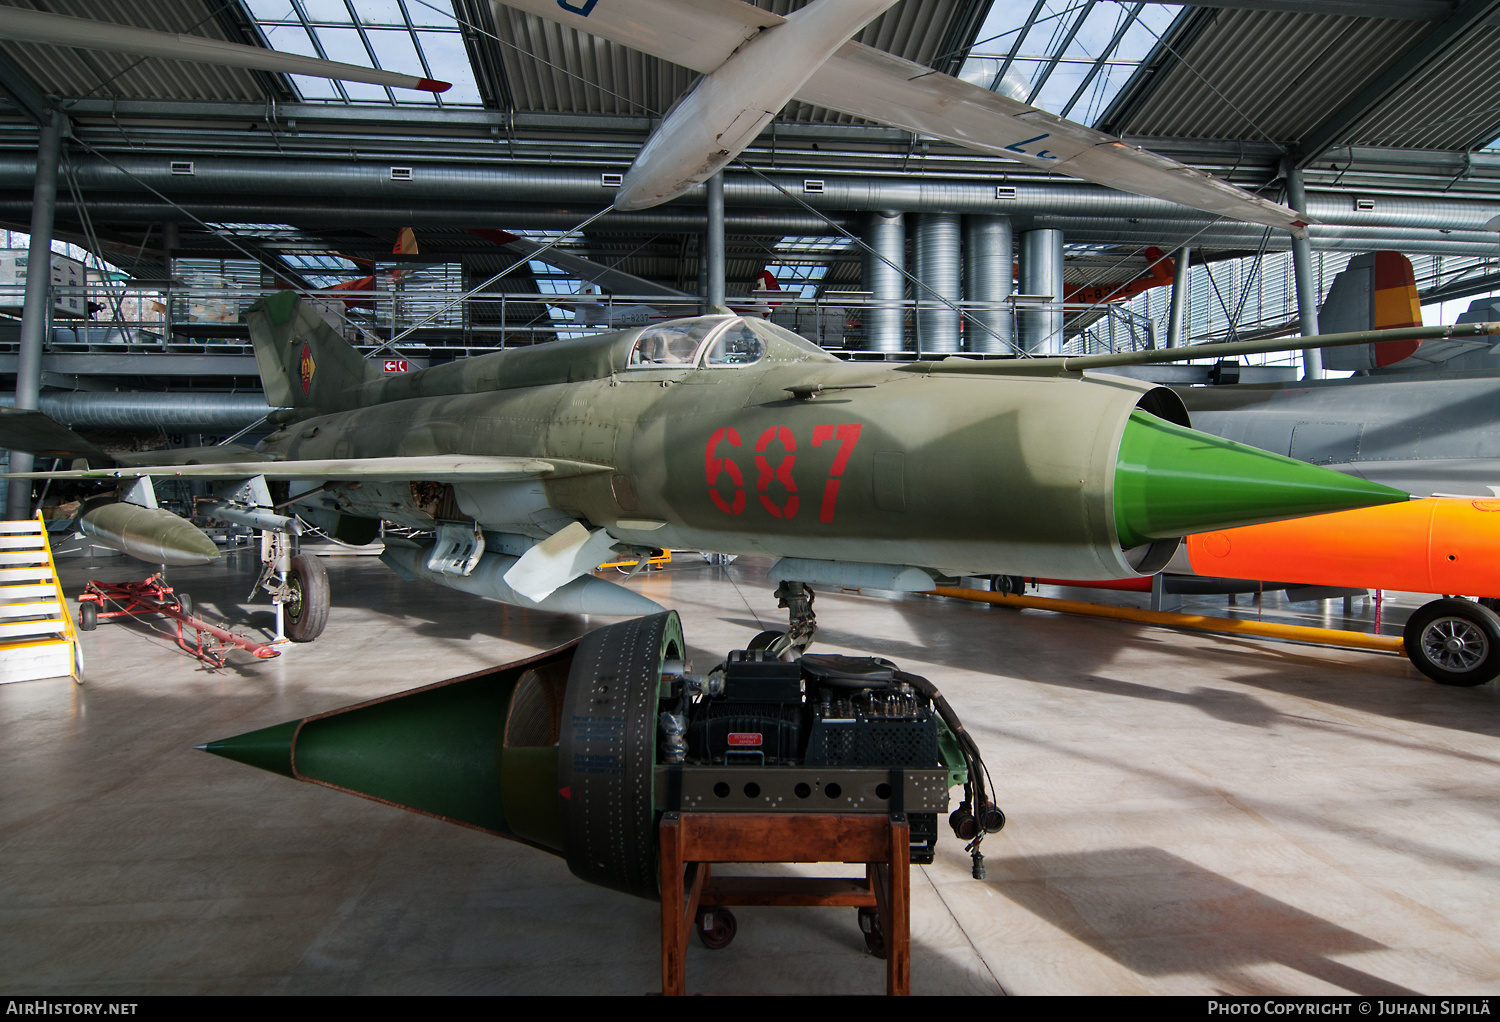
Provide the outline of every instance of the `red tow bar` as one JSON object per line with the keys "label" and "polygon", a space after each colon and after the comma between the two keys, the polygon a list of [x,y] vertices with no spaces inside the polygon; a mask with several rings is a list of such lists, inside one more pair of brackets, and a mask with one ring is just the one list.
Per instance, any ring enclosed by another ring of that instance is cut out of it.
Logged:
{"label": "red tow bar", "polygon": [[[167,584],[159,573],[142,581],[113,583],[90,580],[79,597],[80,623],[83,630],[91,630],[97,620],[160,614],[176,622],[176,642],[185,651],[212,667],[223,667],[226,661],[223,654],[233,647],[245,649],[260,659],[276,658],[280,653],[268,645],[205,621],[190,614],[191,602]],[[185,637],[184,628],[195,631],[196,644],[190,644]],[[208,643],[206,636],[218,640],[218,644]],[[117,606],[116,610],[105,609],[110,604]]]}

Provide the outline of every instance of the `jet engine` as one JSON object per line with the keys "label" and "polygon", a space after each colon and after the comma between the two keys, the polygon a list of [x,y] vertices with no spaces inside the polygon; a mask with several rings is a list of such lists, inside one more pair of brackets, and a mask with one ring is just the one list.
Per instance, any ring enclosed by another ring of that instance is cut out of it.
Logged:
{"label": "jet engine", "polygon": [[993,802],[977,746],[933,684],[880,658],[819,655],[784,663],[759,650],[736,651],[705,676],[690,672],[679,616],[669,611],[600,628],[567,645],[516,663],[210,743],[205,751],[529,844],[562,856],[582,880],[646,898],[658,898],[657,824],[663,811],[907,814],[913,862],[932,862],[939,814],[948,811],[950,787],[963,784],[966,796],[949,823],[973,855],[976,878],[984,873],[978,843],[1005,823]]}

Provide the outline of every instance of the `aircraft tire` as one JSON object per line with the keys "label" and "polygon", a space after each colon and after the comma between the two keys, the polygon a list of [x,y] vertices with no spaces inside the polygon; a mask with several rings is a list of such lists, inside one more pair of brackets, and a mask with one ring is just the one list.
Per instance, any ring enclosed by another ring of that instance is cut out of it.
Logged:
{"label": "aircraft tire", "polygon": [[320,635],[326,625],[331,601],[329,581],[325,568],[317,557],[309,554],[299,554],[292,558],[287,581],[292,588],[293,598],[285,604],[285,629],[288,638],[295,642],[311,642]]}
{"label": "aircraft tire", "polygon": [[1406,655],[1418,670],[1440,684],[1468,687],[1484,684],[1500,676],[1500,615],[1472,601],[1454,598],[1444,598],[1427,603],[1411,614],[1403,634]]}

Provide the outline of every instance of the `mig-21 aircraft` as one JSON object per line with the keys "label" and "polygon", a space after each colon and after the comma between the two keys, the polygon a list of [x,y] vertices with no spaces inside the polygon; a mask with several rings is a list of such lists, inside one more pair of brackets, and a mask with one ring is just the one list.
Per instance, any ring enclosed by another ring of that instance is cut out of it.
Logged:
{"label": "mig-21 aircraft", "polygon": [[[843,362],[773,322],[730,314],[710,315],[496,353],[389,377],[333,331],[303,298],[286,291],[256,303],[247,316],[276,431],[257,446],[190,449],[114,460],[36,411],[0,416],[0,444],[88,462],[68,470],[26,474],[30,478],[93,479],[120,485],[124,503],[85,509],[80,525],[105,544],[152,560],[198,556],[207,537],[163,509],[148,509],[151,477],[216,480],[219,498],[202,509],[217,518],[272,530],[295,529],[294,514],[345,542],[371,541],[382,521],[429,533],[431,540],[388,543],[384,562],[401,573],[515,605],[576,613],[635,614],[658,609],[649,599],[591,574],[600,563],[657,546],[774,556],[778,594],[792,614],[787,633],[773,637],[776,653],[805,648],[813,636],[810,582],[913,592],[963,574],[1120,579],[1159,571],[1188,533],[1405,500],[1405,492],[1193,431],[1180,399],[1166,388],[1089,371],[1112,365],[1226,355],[1275,348],[1275,341],[1068,358],[980,361],[958,358],[908,364]],[[308,595],[322,591],[315,558],[304,557],[290,581],[288,635],[310,640],[328,612]],[[1411,330],[1419,336],[1495,332],[1498,324]],[[1324,345],[1366,341],[1363,334],[1320,337]],[[273,502],[271,484],[288,484]]]}

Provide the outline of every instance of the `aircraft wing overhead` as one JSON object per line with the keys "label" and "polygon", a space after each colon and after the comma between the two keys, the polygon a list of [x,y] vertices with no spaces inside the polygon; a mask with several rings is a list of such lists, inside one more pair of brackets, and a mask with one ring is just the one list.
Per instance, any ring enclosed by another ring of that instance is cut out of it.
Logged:
{"label": "aircraft wing overhead", "polygon": [[1301,235],[1311,218],[1177,162],[1127,144],[1115,138],[907,60],[852,41],[827,60],[797,93],[799,100],[1017,160],[1024,163],[1139,194],[1186,205],[1241,221],[1257,223]]}
{"label": "aircraft wing overhead", "polygon": [[533,256],[543,245],[497,229],[472,229],[471,233],[487,239],[518,255],[529,256],[555,267],[583,281],[597,285],[617,294],[630,296],[697,300],[697,296],[686,293],[560,250],[554,247]]}
{"label": "aircraft wing overhead", "polygon": [[114,457],[41,412],[4,407],[0,409],[0,445],[8,449],[23,451],[55,458],[84,458],[97,465],[114,464]]}
{"label": "aircraft wing overhead", "polygon": [[504,17],[506,7],[524,11],[706,74],[718,68],[742,43],[762,29],[783,23],[785,18],[739,0],[571,0],[492,0],[493,13],[498,21]]}
{"label": "aircraft wing overhead", "polygon": [[[796,93],[796,99],[1116,188],[1303,235],[1311,218],[1169,159],[1128,145],[1117,139],[915,63],[853,41],[836,51]],[[505,0],[492,0],[497,18],[510,6],[706,74],[715,71],[747,38],[786,19],[738,0]]]}
{"label": "aircraft wing overhead", "polygon": [[312,460],[275,462],[257,461],[189,465],[177,464],[47,472],[15,473],[5,477],[108,480],[146,477],[226,479],[262,476],[269,480],[298,480],[421,481],[444,482],[481,481],[503,482],[539,478],[559,478],[611,471],[609,466],[555,459],[454,455]]}

